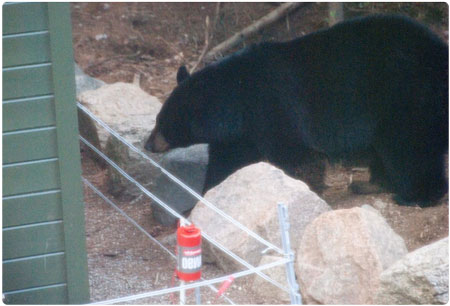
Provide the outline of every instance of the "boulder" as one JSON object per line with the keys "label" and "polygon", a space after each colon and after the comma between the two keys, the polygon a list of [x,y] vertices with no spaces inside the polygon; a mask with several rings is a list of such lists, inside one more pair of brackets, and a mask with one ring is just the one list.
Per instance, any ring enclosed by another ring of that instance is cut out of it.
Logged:
{"label": "boulder", "polygon": [[[157,115],[162,105],[157,98],[146,93],[135,84],[123,83],[106,84],[99,89],[86,91],[79,95],[79,99],[82,104],[125,139],[171,172],[197,191],[202,191],[208,158],[206,145],[196,146],[175,150],[166,154],[155,154],[147,152],[143,148],[145,140],[149,135],[155,124]],[[195,204],[197,200],[179,188],[176,184],[166,178],[164,174],[141,156],[128,148],[102,127],[95,123],[96,131],[92,132],[98,136],[99,146],[103,152],[149,191],[154,193],[170,206],[173,201],[176,209],[182,213],[191,209]],[[108,167],[107,181],[109,192],[115,196],[131,200],[142,194],[140,190],[123,177],[115,169]],[[161,213],[156,207],[155,216],[158,221],[165,224],[175,221],[174,217],[168,221],[167,215]]]}
{"label": "boulder", "polygon": [[[82,111],[78,108],[78,120],[79,132],[81,136],[82,136],[97,148],[101,150],[100,143],[94,122]],[[89,90],[93,90],[105,85],[105,82],[92,77],[84,73],[80,67],[76,64],[74,64],[77,100],[79,100],[79,95],[84,92]],[[106,163],[94,152],[82,144],[80,149],[85,152],[89,158],[93,160],[103,168],[106,166]]]}
{"label": "boulder", "polygon": [[[134,144],[141,144],[144,139],[140,137],[144,135],[149,135],[155,124],[156,117],[162,105],[157,98],[148,94],[137,86],[133,84],[120,82],[112,84],[107,84],[95,90],[89,90],[82,93],[79,96],[81,103],[86,106],[89,110],[112,128],[127,140]],[[97,130],[102,146],[106,145],[110,135],[105,129],[101,128]]]}
{"label": "boulder", "polygon": [[297,252],[296,272],[303,297],[306,303],[333,304],[370,304],[374,302],[373,297],[380,284],[380,273],[406,254],[407,250],[403,239],[394,232],[379,213],[369,205],[362,208],[345,209],[327,212],[315,219],[306,229]]}
{"label": "boulder", "polygon": [[[130,143],[141,149],[144,139],[150,132],[155,124],[156,116],[162,106],[157,98],[149,95],[134,84],[122,83],[106,84],[99,89],[86,91],[79,95],[80,102],[105,123]],[[95,123],[97,133],[102,151],[135,179],[146,187],[151,188],[151,183],[153,179],[160,171],[153,166],[147,161],[124,145],[101,126]],[[108,168],[108,188],[111,194],[132,199],[141,194],[140,190],[111,168]],[[163,155],[157,154],[148,154],[158,163]]]}
{"label": "boulder", "polygon": [[[218,208],[265,239],[276,245],[281,247],[281,235],[278,221],[277,204],[281,202],[287,205],[290,225],[291,247],[295,249],[299,240],[302,235],[307,224],[323,212],[331,210],[326,202],[313,193],[305,183],[294,179],[286,175],[279,169],[267,163],[261,162],[243,168],[235,172],[220,184],[206,193],[205,198],[211,202]],[[257,265],[262,257],[261,253],[267,247],[207,207],[200,201],[192,211],[190,218],[192,222],[213,238],[245,260],[253,265]],[[230,272],[242,269],[241,265],[210,245],[205,241],[203,249],[204,260],[215,262],[226,271]]]}
{"label": "boulder", "polygon": [[[290,299],[289,294],[271,284],[267,281],[256,274],[254,274],[253,279],[252,289],[260,298],[275,299],[281,303],[285,303],[290,304]],[[280,284],[287,288],[290,288],[287,280],[286,271],[285,265],[280,265],[269,269],[267,269],[262,272]],[[258,266],[260,266],[281,260],[284,258],[279,256],[264,255],[261,260]]]}
{"label": "boulder", "polygon": [[381,274],[381,283],[376,296],[376,303],[381,304],[446,304],[449,300],[449,247],[448,237],[439,241],[416,250],[408,254],[390,267]]}
{"label": "boulder", "polygon": [[[195,191],[200,194],[202,193],[204,186],[208,161],[208,146],[204,144],[199,144],[185,148],[181,148],[175,149],[165,154],[161,160],[160,165],[171,173]],[[155,194],[178,212],[185,215],[195,206],[198,200],[180,186],[176,184],[169,178],[165,175],[161,174],[155,178]],[[158,205],[153,205],[152,213],[154,218],[160,223],[164,225],[171,225],[176,223],[178,219]]]}

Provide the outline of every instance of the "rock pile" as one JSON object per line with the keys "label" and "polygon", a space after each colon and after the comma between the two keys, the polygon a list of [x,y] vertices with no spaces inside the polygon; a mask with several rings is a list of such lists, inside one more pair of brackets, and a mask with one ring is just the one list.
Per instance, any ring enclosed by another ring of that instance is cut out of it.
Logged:
{"label": "rock pile", "polygon": [[[262,237],[280,247],[278,219],[276,207],[278,202],[284,202],[288,207],[289,213],[291,244],[296,254],[295,264],[297,277],[304,302],[312,304],[427,304],[446,303],[448,299],[448,239],[408,254],[405,244],[402,238],[395,233],[377,210],[368,205],[349,209],[333,210],[303,183],[285,175],[282,171],[266,163],[258,163],[240,169],[206,194],[205,198],[214,204],[220,209]],[[252,265],[259,266],[282,258],[269,253],[263,256],[264,246],[199,202],[190,215],[191,221],[216,240]],[[243,267],[215,248],[205,242],[204,253],[207,262],[214,262],[228,273],[241,270]],[[276,297],[281,301],[288,302],[289,295],[255,275],[252,288],[260,297]],[[284,265],[264,271],[265,273],[287,288]]]}
{"label": "rock pile", "polygon": [[[301,237],[307,224],[322,213],[331,209],[328,205],[314,193],[310,191],[307,185],[286,175],[280,170],[266,163],[262,162],[242,168],[230,176],[223,182],[205,194],[205,198],[211,202],[218,208],[254,232],[275,245],[281,245],[281,242],[277,211],[277,203],[283,203],[288,207],[290,223],[290,234],[292,238],[292,249],[297,247],[297,237]],[[230,250],[253,265],[257,265],[261,259],[263,250],[268,248],[220,216],[200,202],[193,209],[190,217],[191,221],[213,238],[221,243]],[[215,262],[226,271],[234,271],[243,267],[216,249],[205,243],[204,252],[205,258]]]}
{"label": "rock pile", "polygon": [[[114,83],[105,85],[95,90],[88,90],[77,96],[81,103],[85,106],[96,116],[104,122],[130,143],[141,149],[143,140],[149,133],[155,124],[156,116],[162,106],[156,97],[152,97],[133,84],[123,83]],[[131,151],[101,126],[95,123],[96,130],[91,132],[97,134],[100,142],[100,146],[103,152],[123,169],[139,182],[150,189],[154,177],[158,175],[159,170],[154,167],[137,154]],[[138,188],[131,184],[114,170],[110,168],[108,171],[108,183],[109,191],[115,196],[133,198],[141,194]],[[162,155],[151,154],[150,157],[159,162]]]}

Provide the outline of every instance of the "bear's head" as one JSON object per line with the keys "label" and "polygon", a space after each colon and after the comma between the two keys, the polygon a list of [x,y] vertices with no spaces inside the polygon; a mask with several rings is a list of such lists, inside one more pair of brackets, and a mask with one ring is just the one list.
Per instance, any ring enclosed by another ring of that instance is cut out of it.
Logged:
{"label": "bear's head", "polygon": [[230,87],[228,76],[223,74],[220,68],[213,65],[191,75],[184,66],[180,67],[177,74],[177,86],[166,101],[156,119],[156,124],[145,144],[145,149],[155,153],[161,153],[177,147],[185,147],[199,143],[228,142],[239,136],[242,126],[242,111],[238,105],[237,89]]}

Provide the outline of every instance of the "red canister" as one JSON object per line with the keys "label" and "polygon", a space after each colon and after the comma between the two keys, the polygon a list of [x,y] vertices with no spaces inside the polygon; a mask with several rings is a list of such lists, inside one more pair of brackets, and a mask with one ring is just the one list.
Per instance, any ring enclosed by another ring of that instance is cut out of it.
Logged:
{"label": "red canister", "polygon": [[177,275],[181,280],[186,281],[192,281],[199,280],[201,276],[202,257],[201,256],[201,232],[198,228],[193,225],[186,226],[180,226],[177,231]]}

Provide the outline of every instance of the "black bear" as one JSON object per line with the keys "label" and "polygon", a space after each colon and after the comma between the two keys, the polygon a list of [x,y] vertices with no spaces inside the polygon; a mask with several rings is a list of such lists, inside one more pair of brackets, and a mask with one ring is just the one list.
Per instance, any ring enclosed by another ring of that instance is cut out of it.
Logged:
{"label": "black bear", "polygon": [[448,190],[444,164],[448,144],[448,46],[427,28],[406,17],[386,15],[377,15],[351,20],[288,42],[262,43],[241,50],[191,75],[182,67],[177,75],[178,84],[158,114],[156,125],[145,145],[148,150],[158,152],[199,143],[209,143],[210,157],[205,190],[219,183],[236,170],[250,163],[266,160],[284,169],[291,169],[302,164],[304,158],[315,152],[334,158],[350,160],[364,156],[370,158],[371,182],[380,184],[394,193],[397,202],[406,205],[418,204],[424,206],[440,198]]}

